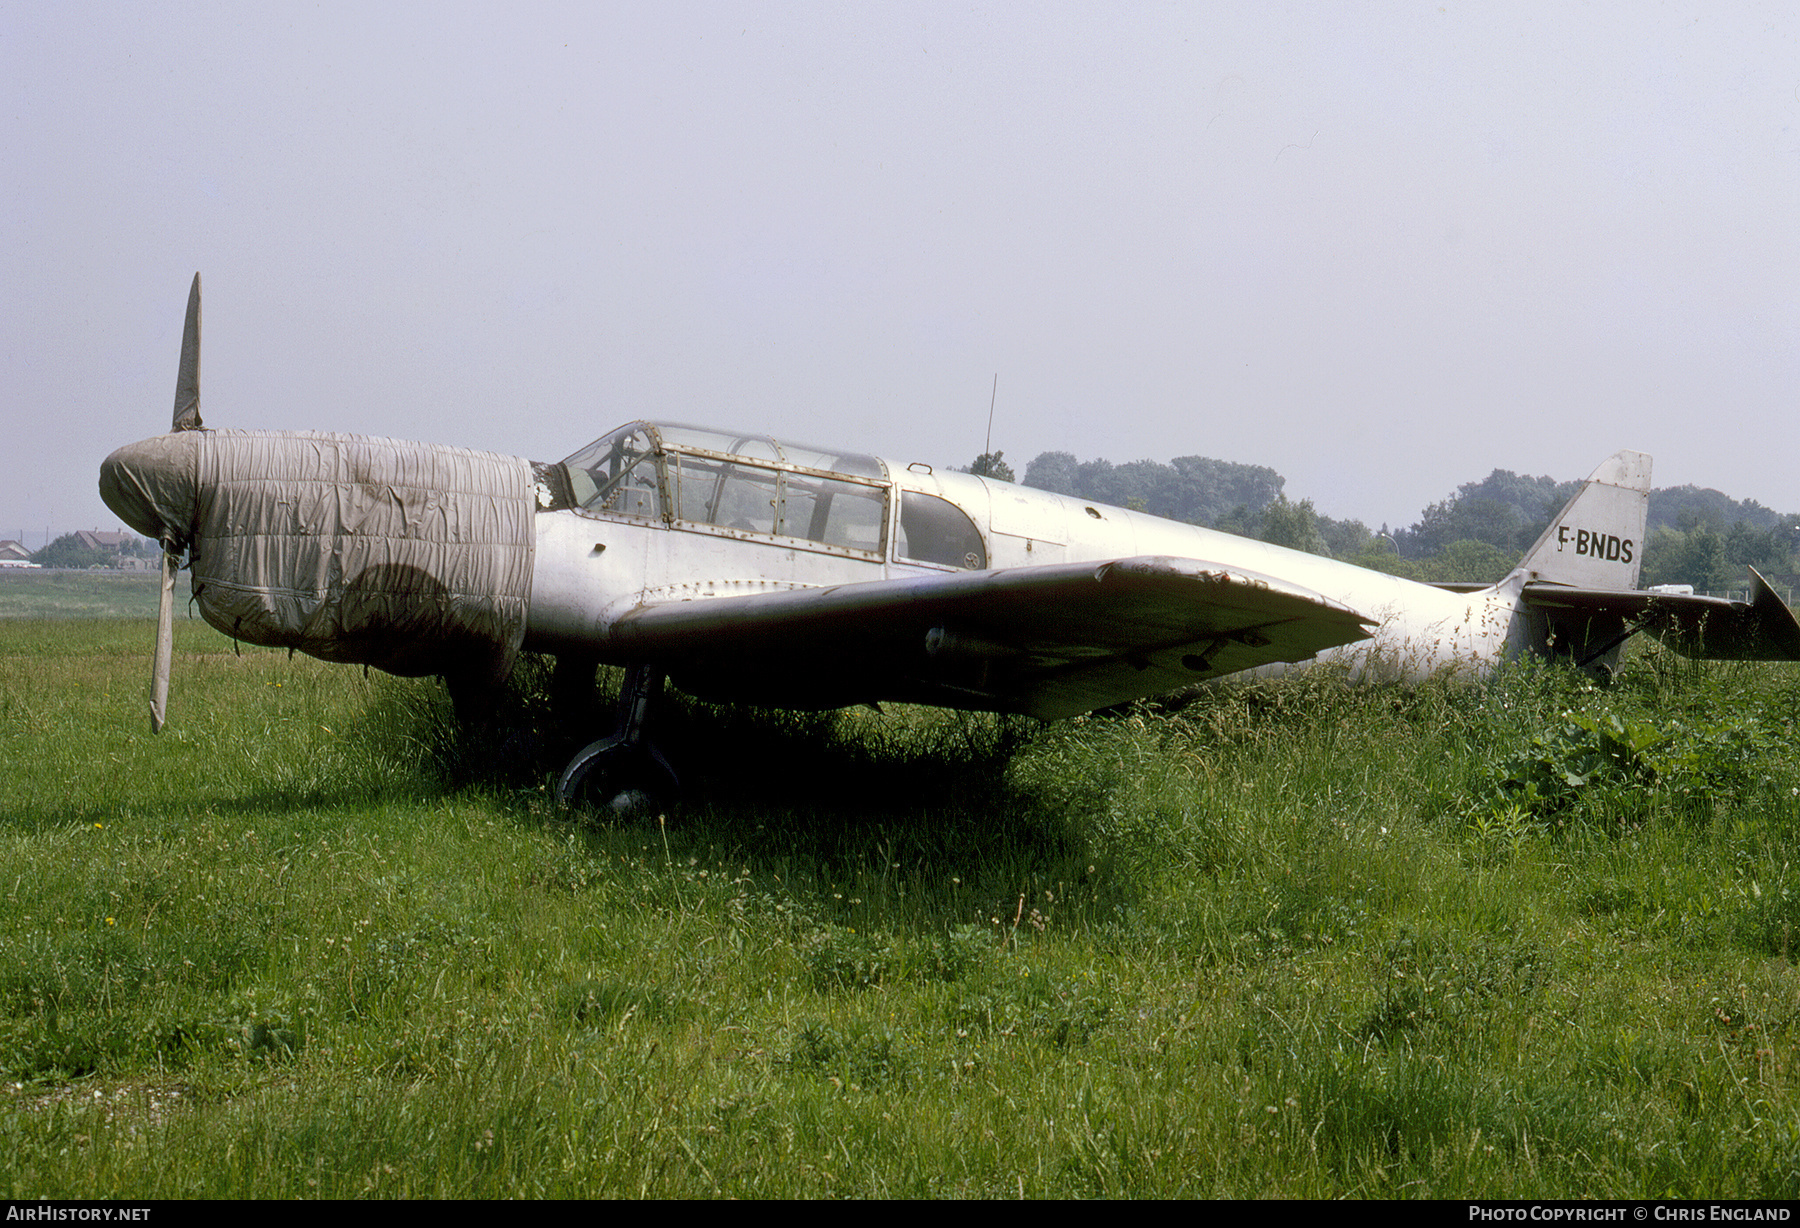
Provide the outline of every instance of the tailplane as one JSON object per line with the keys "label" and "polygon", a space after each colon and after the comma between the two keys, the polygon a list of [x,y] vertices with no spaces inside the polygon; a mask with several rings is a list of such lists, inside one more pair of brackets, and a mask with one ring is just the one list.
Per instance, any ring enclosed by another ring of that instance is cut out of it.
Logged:
{"label": "tailplane", "polygon": [[1622,450],[1600,465],[1558,514],[1521,561],[1514,573],[1524,572],[1523,579],[1593,589],[1635,590],[1638,586],[1647,519],[1652,460],[1648,454]]}
{"label": "tailplane", "polygon": [[1519,583],[1520,607],[1512,629],[1513,647],[1568,661],[1602,678],[1610,676],[1625,640],[1641,631],[1653,634],[1684,655],[1727,660],[1800,660],[1800,621],[1768,583],[1752,569],[1751,600],[1743,602],[1698,595],[1637,591],[1647,513],[1652,458],[1639,452],[1621,451],[1600,466],[1556,517],[1505,583]]}

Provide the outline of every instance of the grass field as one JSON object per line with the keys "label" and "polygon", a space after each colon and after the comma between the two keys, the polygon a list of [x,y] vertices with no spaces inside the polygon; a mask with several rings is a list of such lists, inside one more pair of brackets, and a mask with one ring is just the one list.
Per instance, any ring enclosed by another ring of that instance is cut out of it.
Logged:
{"label": "grass field", "polygon": [[[99,572],[0,568],[0,619],[33,618],[155,618],[160,587],[158,572]],[[186,583],[179,587],[185,599]]]}
{"label": "grass field", "polygon": [[683,804],[646,820],[607,823],[556,808],[523,745],[457,735],[437,687],[232,645],[197,623],[180,622],[169,729],[147,733],[147,622],[11,619],[0,623],[0,887],[0,1184],[9,1198],[532,1196],[1800,1196],[1800,753],[1800,674],[1790,667],[1700,668],[1653,651],[1633,657],[1607,692],[1557,670],[1522,668],[1486,684],[1351,690],[1327,674],[1049,726],[907,709],[807,717],[670,702],[661,728],[689,788]]}

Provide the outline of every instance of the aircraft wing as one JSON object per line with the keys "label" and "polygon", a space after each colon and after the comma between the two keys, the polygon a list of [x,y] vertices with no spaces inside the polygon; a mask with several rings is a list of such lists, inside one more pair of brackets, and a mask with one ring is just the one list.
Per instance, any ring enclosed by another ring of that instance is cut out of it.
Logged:
{"label": "aircraft wing", "polygon": [[838,586],[640,606],[615,622],[603,652],[610,660],[658,662],[690,693],[793,707],[828,707],[882,699],[1018,712],[1048,719],[1067,716],[1266,664],[1305,660],[1326,649],[1370,638],[1376,621],[1307,589],[1268,576],[1182,558],[1147,556],[1120,560],[900,578]]}
{"label": "aircraft wing", "polygon": [[1739,602],[1717,598],[1636,590],[1585,589],[1535,581],[1524,585],[1523,600],[1532,607],[1621,620],[1662,639],[1685,656],[1729,660],[1800,660],[1800,621],[1754,568],[1751,601]]}

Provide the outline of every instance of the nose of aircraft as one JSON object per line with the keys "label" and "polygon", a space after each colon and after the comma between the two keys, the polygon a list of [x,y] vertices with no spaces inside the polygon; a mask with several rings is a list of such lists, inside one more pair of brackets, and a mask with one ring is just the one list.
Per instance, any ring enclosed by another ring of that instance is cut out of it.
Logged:
{"label": "nose of aircraft", "polygon": [[200,431],[179,431],[134,443],[114,451],[101,465],[99,490],[105,504],[128,525],[150,538],[187,546],[197,516]]}

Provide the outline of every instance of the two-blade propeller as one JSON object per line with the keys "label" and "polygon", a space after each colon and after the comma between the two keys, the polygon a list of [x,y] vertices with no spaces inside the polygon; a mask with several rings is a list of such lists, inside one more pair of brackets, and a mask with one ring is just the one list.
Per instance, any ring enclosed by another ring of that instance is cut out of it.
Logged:
{"label": "two-blade propeller", "polygon": [[[173,527],[165,527],[161,539],[161,581],[150,707],[152,733],[159,733],[165,722],[172,655],[172,629],[174,590],[183,545]],[[191,288],[186,314],[174,404],[172,431],[197,430],[202,426],[199,403],[201,310],[201,275],[196,271]]]}

